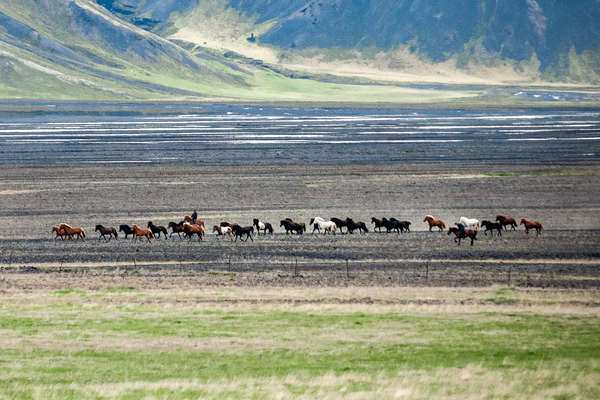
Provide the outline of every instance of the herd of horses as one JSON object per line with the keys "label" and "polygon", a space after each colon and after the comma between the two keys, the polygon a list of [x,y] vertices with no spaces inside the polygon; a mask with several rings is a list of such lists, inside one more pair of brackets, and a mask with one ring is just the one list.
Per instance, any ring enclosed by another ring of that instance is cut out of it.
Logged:
{"label": "herd of horses", "polygon": [[[181,221],[177,222],[170,221],[166,226],[155,225],[152,221],[148,221],[146,228],[141,228],[137,225],[119,225],[119,229],[110,226],[96,225],[94,231],[99,233],[98,239],[110,240],[119,238],[119,231],[124,235],[126,240],[131,235],[134,240],[140,239],[149,242],[153,239],[170,238],[175,234],[181,239],[186,238],[190,240],[195,236],[201,241],[206,235],[205,224],[203,220],[195,219],[186,215]],[[459,246],[462,239],[471,239],[471,246],[477,238],[479,228],[485,228],[484,235],[490,232],[491,237],[496,230],[498,236],[502,236],[502,232],[510,228],[514,232],[520,224],[524,226],[526,235],[531,230],[536,230],[536,235],[540,235],[543,227],[539,221],[532,221],[522,218],[518,225],[515,219],[498,214],[493,221],[486,220],[480,221],[474,218],[461,217],[455,226],[448,228],[448,235],[454,234],[454,240]],[[255,217],[252,225],[244,226],[224,221],[218,225],[214,225],[212,231],[218,238],[244,241],[253,240],[253,235],[261,235],[274,234],[273,226],[268,222],[261,221]],[[367,226],[363,221],[355,221],[351,218],[342,219],[334,218],[327,220],[320,217],[312,217],[309,223],[313,233],[332,234],[340,233],[353,234],[356,230],[360,233],[369,233]],[[392,217],[379,219],[374,216],[371,220],[374,232],[383,233],[382,228],[388,233],[404,233],[410,232],[411,221],[401,221]],[[57,234],[54,239],[71,240],[85,240],[86,236],[84,229],[80,227],[74,227],[63,223],[58,226],[53,226],[51,231]],[[292,234],[301,235],[308,231],[305,223],[286,218],[280,221],[280,227],[284,229],[286,234]],[[428,224],[430,233],[435,227],[441,232],[447,228],[445,222],[430,215],[426,215],[423,221]]]}

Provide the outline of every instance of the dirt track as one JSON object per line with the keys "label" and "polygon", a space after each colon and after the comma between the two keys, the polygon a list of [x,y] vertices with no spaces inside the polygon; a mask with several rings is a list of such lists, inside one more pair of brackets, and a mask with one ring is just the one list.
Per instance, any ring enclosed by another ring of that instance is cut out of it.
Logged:
{"label": "dirt track", "polygon": [[[57,277],[56,282],[73,286],[104,285],[113,280],[136,279],[138,286],[181,284],[182,278],[196,285],[481,285],[508,282],[520,285],[572,287],[597,287],[600,283],[600,234],[599,201],[600,177],[595,166],[566,165],[539,167],[526,166],[462,167],[443,165],[359,166],[299,166],[242,168],[238,167],[134,167],[10,168],[1,170],[0,221],[4,227],[0,261],[6,279],[0,287],[35,287],[35,280],[51,286],[51,279],[39,280],[40,274]],[[149,244],[120,240],[107,243],[97,240],[93,225],[145,224],[149,220],[164,225],[196,209],[209,227],[223,220],[249,224],[254,216],[276,225],[276,235],[246,243],[219,242],[211,235],[204,241],[163,240]],[[502,238],[481,235],[473,247],[466,242],[458,247],[446,233],[427,233],[422,215],[433,214],[451,224],[462,215],[490,220],[498,213],[541,220],[546,228],[540,237],[520,231],[505,233]],[[350,216],[369,223],[371,217],[393,216],[413,222],[410,234],[321,235],[285,236],[277,222],[287,216],[306,222],[316,214],[325,218]],[[89,238],[85,243],[53,241],[49,229],[60,221],[85,227]],[[346,259],[349,263],[350,280],[346,273]],[[23,273],[33,279],[18,279]],[[499,171],[511,176],[495,176]],[[93,280],[80,279],[82,274]]]}

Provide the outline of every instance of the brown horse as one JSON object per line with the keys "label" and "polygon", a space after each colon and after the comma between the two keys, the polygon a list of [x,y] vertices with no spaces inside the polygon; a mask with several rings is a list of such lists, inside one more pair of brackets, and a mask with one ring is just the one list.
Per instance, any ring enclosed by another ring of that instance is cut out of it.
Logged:
{"label": "brown horse", "polygon": [[149,243],[151,240],[154,237],[150,229],[143,229],[134,224],[132,227],[134,240],[137,240],[138,237],[145,237]]}
{"label": "brown horse", "polygon": [[116,240],[118,236],[117,230],[113,227],[105,227],[102,225],[98,224],[97,226],[96,224],[95,230],[96,232],[100,232],[100,235],[98,239],[104,238],[106,241],[106,235],[108,235],[108,240],[112,240],[111,239],[113,235]]}
{"label": "brown horse", "polygon": [[496,221],[500,223],[506,231],[506,226],[510,225],[511,226],[511,230],[516,230],[517,224],[515,219],[513,218],[507,217],[503,215],[497,215],[496,217]]}
{"label": "brown horse", "polygon": [[431,232],[434,226],[439,228],[441,233],[446,227],[445,223],[441,220],[438,220],[434,218],[434,217],[430,215],[426,215],[423,221],[423,222],[427,222],[429,225],[429,231]]}
{"label": "brown horse", "polygon": [[53,226],[51,230],[52,232],[56,232],[55,240],[59,238],[59,237],[63,240],[66,238],[64,237],[69,237],[69,239],[72,239],[72,236],[67,235],[67,234],[64,229],[62,229],[57,226]]}
{"label": "brown horse", "polygon": [[[191,216],[185,215],[183,221],[193,225],[194,223]],[[200,225],[203,229],[205,228],[205,224],[203,220],[201,220],[197,219],[195,223],[196,225]]]}
{"label": "brown horse", "polygon": [[224,239],[225,235],[229,236],[229,237],[232,241],[233,239],[231,235],[232,231],[231,227],[224,227],[216,225],[214,225],[213,228],[213,233],[216,233],[217,236],[222,236]]}
{"label": "brown horse", "polygon": [[184,223],[183,226],[184,232],[187,237],[191,240],[194,234],[198,235],[199,240],[202,240],[205,233],[204,227],[202,225],[196,224],[193,225],[188,223]]}
{"label": "brown horse", "polygon": [[543,228],[542,224],[538,221],[530,221],[524,218],[523,217],[520,221],[520,225],[524,225],[525,227],[525,233],[528,234],[530,229],[535,229],[536,231],[536,235],[540,235]]}
{"label": "brown horse", "polygon": [[63,231],[69,238],[69,239],[73,239],[74,236],[77,235],[77,239],[81,239],[84,241],[86,236],[84,231],[83,228],[79,227],[72,227],[69,225],[63,223],[59,225],[59,231]]}
{"label": "brown horse", "polygon": [[477,240],[476,235],[477,237],[477,232],[478,231],[469,229],[463,232],[462,230],[456,227],[450,227],[448,230],[448,235],[454,233],[455,235],[454,241],[459,245],[460,245],[461,239],[467,238],[471,239],[471,246],[473,246],[474,241]]}

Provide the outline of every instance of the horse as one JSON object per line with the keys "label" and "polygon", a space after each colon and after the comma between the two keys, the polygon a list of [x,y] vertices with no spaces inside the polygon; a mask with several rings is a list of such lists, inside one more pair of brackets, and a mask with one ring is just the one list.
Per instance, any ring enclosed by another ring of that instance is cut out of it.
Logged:
{"label": "horse", "polygon": [[343,234],[343,230],[342,228],[347,226],[346,221],[334,217],[329,219],[335,223],[340,231],[341,234]]}
{"label": "horse", "polygon": [[183,225],[182,223],[184,233],[188,238],[190,241],[195,233],[198,236],[199,240],[203,240],[203,236],[205,235],[205,231],[203,226],[199,224],[194,224],[184,223]]}
{"label": "horse", "polygon": [[183,225],[184,225],[183,221],[179,223],[177,223],[172,221],[168,223],[168,228],[171,228],[172,232],[170,234],[171,237],[176,232],[181,240],[181,233],[184,233],[184,230]]}
{"label": "horse", "polygon": [[62,229],[57,226],[53,226],[51,229],[52,232],[56,232],[56,236],[55,236],[54,240],[58,239],[60,236],[61,240],[64,240],[66,236],[67,237],[72,240],[72,236],[70,236],[66,233],[64,229]]}
{"label": "horse", "polygon": [[378,229],[378,232],[381,233],[381,228],[383,227],[387,229],[383,220],[380,220],[372,216],[371,223],[375,225],[374,230],[375,232],[375,229]]}
{"label": "horse", "polygon": [[382,219],[382,223],[386,229],[387,233],[391,233],[390,232],[395,230],[398,233],[400,233],[400,227],[398,223],[394,221],[390,220],[389,220],[385,217],[383,218]]}
{"label": "horse", "polygon": [[479,229],[480,227],[480,221],[474,218],[469,218],[462,216],[461,216],[458,223],[459,223],[465,226],[465,228],[469,228],[475,230]]}
{"label": "horse", "polygon": [[335,233],[337,230],[337,225],[332,221],[325,221],[323,218],[319,217],[315,217],[310,219],[309,225],[313,226],[313,229],[312,234],[316,230],[320,233],[322,228],[323,230],[323,234],[332,233],[335,235]]}
{"label": "horse", "polygon": [[231,227],[232,225],[231,223],[224,221],[220,223],[220,226],[223,227]]}
{"label": "horse", "polygon": [[135,223],[131,228],[133,231],[133,237],[136,242],[139,237],[145,237],[149,243],[150,241],[151,243],[151,239],[155,237],[153,235],[151,231],[152,230],[139,228]]}
{"label": "horse", "polygon": [[530,229],[535,229],[536,231],[536,235],[540,235],[543,228],[542,224],[538,221],[530,221],[524,218],[522,218],[519,225],[524,225],[525,227],[525,233],[528,234]]}
{"label": "horse", "polygon": [[444,221],[435,219],[434,217],[430,215],[426,215],[423,221],[423,222],[427,222],[429,225],[429,231],[431,232],[434,226],[439,228],[440,232],[444,230],[446,227]]}
{"label": "horse", "polygon": [[191,216],[185,215],[183,221],[184,222],[186,222],[192,225],[194,225],[194,224],[202,226],[202,228],[205,228],[205,225],[203,220],[199,220],[197,219],[194,221]]}
{"label": "horse", "polygon": [[155,238],[160,239],[160,234],[163,233],[165,239],[167,239],[167,229],[163,226],[158,226],[154,225],[152,221],[148,221],[147,226],[152,232]]}
{"label": "horse", "polygon": [[77,235],[77,239],[82,239],[84,242],[86,237],[84,229],[80,227],[72,227],[69,225],[63,223],[59,225],[59,231],[62,230],[66,233],[65,234],[69,236],[69,239],[73,239],[74,236]]}
{"label": "horse", "polygon": [[454,241],[458,243],[459,246],[462,238],[463,239],[467,238],[471,239],[471,246],[473,246],[474,241],[478,239],[476,238],[477,234],[477,230],[473,230],[469,229],[467,230],[461,229],[457,227],[450,227],[448,230],[448,235],[454,233],[455,235]]}
{"label": "horse", "polygon": [[111,239],[114,234],[114,238],[117,239],[118,235],[117,230],[113,227],[105,227],[102,225],[98,224],[97,226],[96,224],[95,230],[96,232],[100,231],[100,235],[98,239],[103,238],[106,240],[106,235],[108,235],[108,240],[112,240]]}
{"label": "horse", "polygon": [[[252,235],[254,231],[254,227],[252,226],[241,227],[240,225],[234,224],[231,228],[233,233],[235,237],[235,241],[237,241],[238,237],[239,237],[241,241],[248,241],[248,237],[252,242],[253,240]],[[246,240],[242,239],[243,235],[246,235]]]}
{"label": "horse", "polygon": [[231,240],[233,240],[232,235],[231,237],[232,231],[231,227],[223,227],[216,225],[214,225],[213,228],[213,233],[216,233],[216,236],[222,236],[224,239],[225,235],[228,235]]}
{"label": "horse", "polygon": [[496,217],[496,221],[500,223],[504,228],[506,230],[507,230],[505,226],[510,225],[512,229],[510,230],[516,230],[517,226],[516,220],[513,218],[507,217],[503,215],[497,215]]}
{"label": "horse", "polygon": [[481,222],[481,226],[485,228],[484,235],[488,236],[487,235],[488,230],[489,231],[491,232],[491,236],[493,237],[493,230],[497,230],[498,234],[498,236],[502,236],[502,229],[503,227],[501,223],[492,222],[490,221],[484,220]]}
{"label": "horse", "polygon": [[297,223],[288,218],[287,219],[281,220],[280,223],[280,227],[284,227],[285,231],[286,229],[286,234],[290,233],[290,231],[293,235],[294,231],[297,234],[302,235],[305,230],[306,232],[306,227],[304,223]]}
{"label": "horse", "polygon": [[119,232],[124,232],[125,236],[125,239],[127,239],[129,234],[134,235],[134,232],[130,226],[125,224],[123,224],[119,226]]}
{"label": "horse", "polygon": [[260,231],[263,230],[265,236],[268,230],[270,234],[273,234],[273,228],[271,224],[267,222],[263,222],[258,219],[254,218],[256,219],[253,219],[253,226],[255,226],[257,231],[257,235],[260,235]]}
{"label": "horse", "polygon": [[401,233],[405,232],[403,231],[410,232],[410,228],[411,222],[409,221],[400,221],[393,217],[389,219],[391,220],[389,221],[396,223],[398,226],[400,230],[400,234]]}
{"label": "horse", "polygon": [[369,232],[367,228],[365,223],[360,221],[358,222],[354,222],[351,218],[347,218],[345,222],[346,222],[346,226],[348,231],[348,233],[353,234],[354,230],[359,230],[359,233],[365,233]]}

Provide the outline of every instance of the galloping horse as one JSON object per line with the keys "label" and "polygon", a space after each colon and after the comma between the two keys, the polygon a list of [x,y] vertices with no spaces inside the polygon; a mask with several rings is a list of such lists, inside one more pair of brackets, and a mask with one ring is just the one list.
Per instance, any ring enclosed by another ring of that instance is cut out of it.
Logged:
{"label": "galloping horse", "polygon": [[315,217],[310,219],[309,225],[314,227],[313,228],[312,234],[316,230],[320,233],[322,228],[324,230],[323,234],[332,233],[335,235],[335,233],[338,229],[336,224],[332,221],[325,221],[323,218],[319,217]]}
{"label": "galloping horse", "polygon": [[198,236],[199,240],[203,240],[203,236],[205,235],[205,231],[203,226],[199,224],[194,224],[184,223],[183,226],[183,230],[185,235],[191,240],[193,235],[195,234]]}
{"label": "galloping horse", "polygon": [[497,215],[496,217],[496,221],[500,223],[504,228],[506,231],[506,225],[510,225],[512,229],[510,230],[516,230],[517,226],[516,220],[513,218],[507,217],[503,215]]}
{"label": "galloping horse", "polygon": [[[252,235],[254,231],[254,230],[253,226],[241,227],[240,225],[234,224],[231,228],[233,233],[235,237],[235,241],[237,241],[238,237],[239,237],[241,241],[248,241],[248,237],[252,242],[253,240]],[[246,240],[242,239],[243,235],[246,235]]]}
{"label": "galloping horse", "polygon": [[458,223],[462,224],[465,228],[469,228],[475,230],[476,230],[481,227],[480,226],[480,221],[474,218],[466,218],[468,217],[461,216]]}
{"label": "galloping horse", "polygon": [[345,220],[342,220],[338,218],[332,217],[330,220],[335,223],[340,231],[341,234],[343,234],[343,230],[342,228],[347,226]]}
{"label": "galloping horse", "polygon": [[172,236],[176,232],[181,240],[181,233],[184,233],[183,222],[177,223],[172,221],[168,223],[168,228],[171,228],[172,230],[171,234],[169,235]]}
{"label": "galloping horse", "polygon": [[119,232],[124,232],[125,236],[125,239],[127,239],[130,234],[134,236],[134,232],[130,226],[125,224],[123,224],[119,226]]}
{"label": "galloping horse", "polygon": [[96,224],[95,231],[98,232],[99,230],[100,234],[99,239],[104,238],[106,241],[106,235],[108,235],[108,240],[111,240],[112,236],[114,236],[116,240],[118,236],[117,230],[113,227],[105,227],[102,225],[98,224],[97,226]]}
{"label": "galloping horse", "polygon": [[291,232],[293,234],[294,232],[300,235],[302,235],[305,230],[306,232],[306,227],[304,223],[297,223],[288,218],[289,219],[281,220],[280,223],[280,227],[284,227],[285,231],[286,229],[286,234],[287,234]]}
{"label": "galloping horse", "polygon": [[261,235],[260,234],[261,229],[264,233],[265,236],[268,230],[270,234],[273,234],[273,228],[271,224],[267,222],[263,222],[258,219],[254,218],[256,219],[253,219],[253,226],[255,226],[257,231],[257,235]]}
{"label": "galloping horse", "polygon": [[65,234],[68,235],[69,239],[73,239],[73,236],[77,235],[77,239],[82,239],[84,242],[86,237],[85,232],[82,227],[72,227],[69,225],[63,223],[59,225],[59,231],[63,230]]}
{"label": "galloping horse", "polygon": [[223,227],[214,224],[213,229],[213,233],[216,233],[216,237],[221,236],[224,238],[227,234],[232,241],[233,239],[231,235],[233,230],[229,226]]}
{"label": "galloping horse", "polygon": [[536,235],[540,235],[543,228],[542,224],[538,221],[530,221],[524,218],[523,217],[520,221],[520,225],[524,225],[525,227],[525,233],[528,234],[530,229],[535,229],[536,231]]}
{"label": "galloping horse", "polygon": [[502,236],[502,224],[485,220],[481,222],[481,226],[485,228],[484,235],[488,236],[487,235],[488,230],[489,231],[491,232],[491,236],[493,237],[493,230],[497,230],[498,234],[498,236]]}
{"label": "galloping horse", "polygon": [[434,226],[439,228],[441,233],[446,227],[444,221],[435,219],[434,217],[430,215],[426,215],[423,221],[423,222],[427,222],[429,225],[429,231],[431,232]]}
{"label": "galloping horse", "polygon": [[143,229],[139,228],[135,223],[131,228],[133,231],[133,237],[135,241],[137,241],[138,237],[145,237],[149,243],[151,240],[154,237],[152,233],[149,229]]}
{"label": "galloping horse", "polygon": [[458,245],[460,245],[461,239],[467,238],[471,239],[471,247],[473,244],[475,239],[476,240],[477,240],[476,235],[477,237],[477,232],[476,230],[472,230],[470,229],[466,230],[455,227],[450,227],[448,230],[448,235],[454,233],[455,235],[454,241],[458,243]]}
{"label": "galloping horse", "polygon": [[389,219],[391,220],[390,221],[397,224],[399,226],[401,234],[402,233],[405,232],[403,231],[410,232],[410,228],[411,222],[409,221],[400,221],[393,217]]}
{"label": "galloping horse", "polygon": [[[376,228],[381,234],[381,228],[383,227],[387,229],[383,220],[380,220],[372,216],[371,223],[375,225],[374,230],[375,232]],[[385,221],[385,218],[384,219]]]}
{"label": "galloping horse", "polygon": [[205,228],[205,225],[203,220],[199,220],[197,219],[194,223],[192,217],[185,215],[183,221],[193,225],[194,224],[199,225],[203,227],[201,228]]}
{"label": "galloping horse", "polygon": [[148,221],[147,226],[152,232],[154,237],[158,239],[160,239],[160,235],[162,232],[166,240],[167,238],[167,229],[163,226],[158,226],[154,225],[152,221]]}
{"label": "galloping horse", "polygon": [[72,236],[70,236],[66,233],[64,229],[62,229],[57,226],[53,226],[51,229],[52,232],[56,232],[55,240],[59,238],[59,237],[63,240],[66,238],[64,237],[69,237],[69,239],[72,239]]}
{"label": "galloping horse", "polygon": [[359,230],[359,233],[366,233],[369,231],[368,230],[365,223],[360,221],[358,222],[354,222],[351,218],[347,218],[345,222],[346,222],[346,226],[348,231],[348,233],[353,234],[354,230]]}

